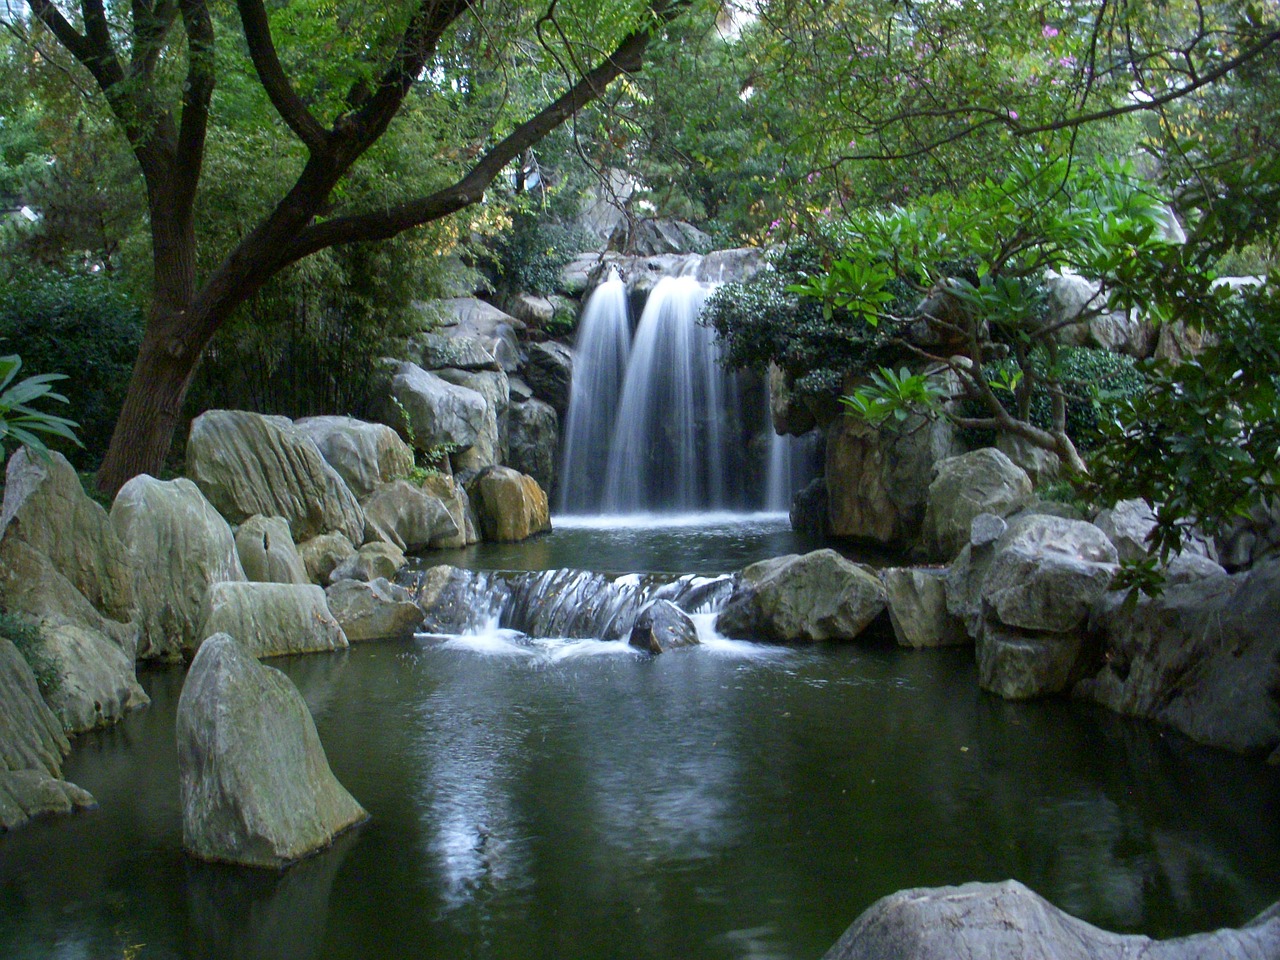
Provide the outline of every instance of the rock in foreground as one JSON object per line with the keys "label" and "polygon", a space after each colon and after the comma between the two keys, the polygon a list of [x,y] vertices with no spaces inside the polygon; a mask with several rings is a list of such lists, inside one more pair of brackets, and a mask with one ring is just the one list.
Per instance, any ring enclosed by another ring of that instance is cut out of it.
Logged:
{"label": "rock in foreground", "polygon": [[176,723],[185,849],[199,858],[277,869],[330,844],[336,835],[368,817],[364,810],[333,776],[305,702],[293,683],[279,671],[261,665],[228,634],[216,634],[203,643],[190,668],[179,701]]}
{"label": "rock in foreground", "polygon": [[822,960],[1043,960],[1255,960],[1280,957],[1280,903],[1244,927],[1164,941],[1153,941],[1144,936],[1113,934],[1066,914],[1015,880],[1001,883],[970,883],[961,886],[902,890],[876,901],[845,932]]}
{"label": "rock in foreground", "polygon": [[653,602],[643,609],[637,617],[629,636],[629,646],[650,654],[656,655],[671,649],[699,645],[696,626],[688,614],[669,601],[660,599]]}

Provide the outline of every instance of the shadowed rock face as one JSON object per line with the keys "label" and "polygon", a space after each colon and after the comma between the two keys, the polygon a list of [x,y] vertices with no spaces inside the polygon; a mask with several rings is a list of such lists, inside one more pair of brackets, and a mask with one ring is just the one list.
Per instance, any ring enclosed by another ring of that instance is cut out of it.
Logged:
{"label": "shadowed rock face", "polygon": [[972,883],[960,886],[903,890],[878,900],[847,929],[822,960],[1052,960],[1273,960],[1280,956],[1280,903],[1244,927],[1165,941],[1153,941],[1146,937],[1111,933],[1069,916],[1015,880],[996,884]]}
{"label": "shadowed rock face", "polygon": [[198,858],[272,868],[282,867],[330,844],[337,835],[368,816],[332,774],[310,714],[298,689],[280,672],[260,664],[228,634],[217,634],[204,642],[190,667],[179,702],[176,725],[185,848]]}
{"label": "shadowed rock face", "polygon": [[642,610],[636,619],[629,637],[630,647],[655,655],[674,648],[692,646],[699,644],[696,626],[685,612],[668,600],[656,600]]}

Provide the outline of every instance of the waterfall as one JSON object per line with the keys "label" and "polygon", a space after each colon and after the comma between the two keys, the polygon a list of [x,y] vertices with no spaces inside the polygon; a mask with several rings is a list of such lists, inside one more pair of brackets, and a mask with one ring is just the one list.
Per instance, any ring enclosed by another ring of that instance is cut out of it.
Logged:
{"label": "waterfall", "polygon": [[576,344],[576,357],[566,424],[560,478],[559,508],[565,512],[594,512],[601,503],[600,481],[614,429],[618,401],[630,353],[630,337],[626,285],[614,270],[607,279],[594,290],[584,309]]}

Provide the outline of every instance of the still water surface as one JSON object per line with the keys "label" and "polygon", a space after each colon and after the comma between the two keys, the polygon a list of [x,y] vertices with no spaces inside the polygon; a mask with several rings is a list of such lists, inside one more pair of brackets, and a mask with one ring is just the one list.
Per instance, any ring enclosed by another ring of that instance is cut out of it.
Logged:
{"label": "still water surface", "polygon": [[728,642],[645,660],[618,643],[521,640],[499,632],[479,637],[364,645],[339,654],[274,660],[304,691],[336,774],[373,816],[333,848],[281,875],[197,863],[183,857],[172,725],[182,674],[170,669],[141,674],[154,703],[117,727],[81,738],[65,772],[100,800],[97,811],[40,822],[0,838],[0,958],[31,958],[493,958],[709,960],[716,958],[817,960],[850,921],[877,897],[903,887],[1016,877],[1070,911],[1109,928],[1172,935],[1245,921],[1280,895],[1280,770],[1193,746],[1172,734],[1066,702],[1014,706],[977,692],[971,651],[918,652],[848,646],[789,651]]}

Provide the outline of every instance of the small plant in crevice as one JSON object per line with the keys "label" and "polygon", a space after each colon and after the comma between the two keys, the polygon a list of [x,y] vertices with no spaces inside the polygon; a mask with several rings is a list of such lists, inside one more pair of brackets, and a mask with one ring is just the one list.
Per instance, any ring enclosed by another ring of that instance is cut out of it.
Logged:
{"label": "small plant in crevice", "polygon": [[0,636],[9,639],[26,661],[34,676],[41,694],[46,699],[58,690],[61,684],[61,671],[57,659],[48,653],[47,646],[35,622],[23,616],[0,609]]}

